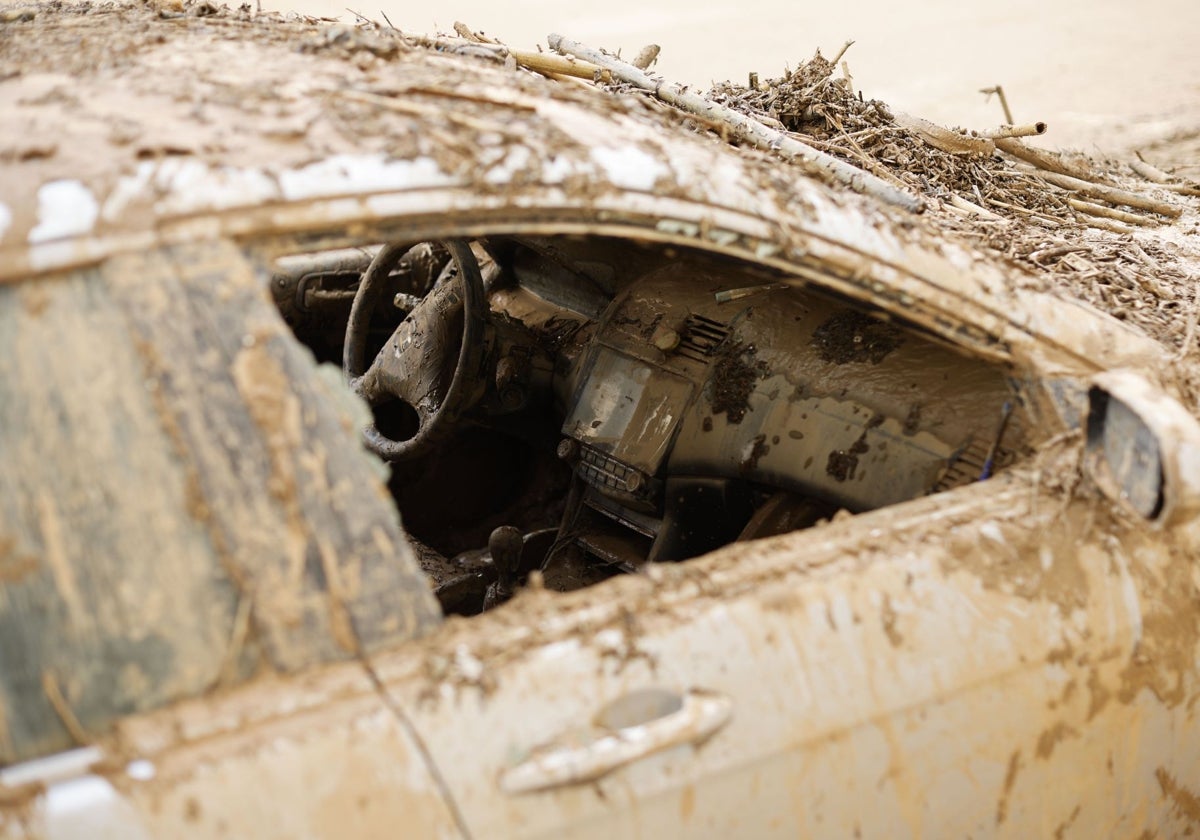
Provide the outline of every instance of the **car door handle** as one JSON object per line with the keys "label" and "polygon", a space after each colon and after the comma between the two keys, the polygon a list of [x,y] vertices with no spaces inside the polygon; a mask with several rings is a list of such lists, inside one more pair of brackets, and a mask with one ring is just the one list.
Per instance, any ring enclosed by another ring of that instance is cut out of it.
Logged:
{"label": "car door handle", "polygon": [[[699,745],[711,737],[731,719],[733,703],[727,695],[694,688],[682,695],[664,692],[648,692],[627,696],[606,708],[617,722],[604,724],[605,712],[597,716],[601,723],[583,743],[562,744],[553,742],[533,750],[529,757],[504,771],[499,778],[501,790],[509,794],[521,794],[594,781],[622,767],[669,748],[686,744]],[[665,698],[667,709],[651,719],[621,722],[619,714],[613,714],[621,704],[644,704],[649,693],[662,707]]]}

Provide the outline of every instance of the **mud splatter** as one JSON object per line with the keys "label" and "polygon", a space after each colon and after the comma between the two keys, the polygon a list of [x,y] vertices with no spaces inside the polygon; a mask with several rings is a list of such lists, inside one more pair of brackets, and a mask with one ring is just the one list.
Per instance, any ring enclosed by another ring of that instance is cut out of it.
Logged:
{"label": "mud splatter", "polygon": [[1004,822],[1007,816],[1008,801],[1015,783],[1018,772],[1021,766],[1019,749],[1010,757],[1001,795],[997,805],[996,822],[997,827]]}
{"label": "mud splatter", "polygon": [[714,415],[724,413],[731,424],[739,424],[751,408],[748,401],[757,381],[767,377],[769,370],[765,362],[756,359],[756,349],[754,345],[746,345],[729,341],[714,364],[707,389]]}
{"label": "mud splatter", "polygon": [[16,539],[9,537],[0,536],[0,583],[17,583],[39,570],[40,565],[36,556],[21,554],[16,551]]}
{"label": "mud splatter", "polygon": [[847,310],[830,317],[814,331],[812,343],[822,360],[835,364],[864,363],[878,364],[904,342],[903,332],[895,326],[878,320],[863,313]]}
{"label": "mud splatter", "polygon": [[1155,776],[1165,797],[1169,798],[1174,806],[1173,810],[1190,824],[1194,826],[1200,825],[1200,796],[1184,787],[1163,767],[1158,767],[1155,772]]}
{"label": "mud splatter", "polygon": [[881,617],[882,627],[890,643],[895,647],[899,648],[903,643],[903,635],[897,630],[896,626],[898,617],[889,597],[885,595],[881,612]]}
{"label": "mud splatter", "polygon": [[1057,744],[1069,737],[1075,737],[1079,735],[1078,731],[1065,723],[1060,721],[1042,733],[1039,737],[1036,749],[1036,756],[1041,759],[1046,759],[1050,758]]}
{"label": "mud splatter", "polygon": [[1054,832],[1055,840],[1062,840],[1062,839],[1081,813],[1081,806],[1077,804],[1068,819],[1058,825]]}
{"label": "mud splatter", "polygon": [[835,450],[830,453],[825,472],[839,482],[843,482],[854,478],[857,470],[859,455],[866,453],[871,447],[865,442],[866,430],[848,450]]}
{"label": "mud splatter", "polygon": [[920,426],[922,406],[918,403],[914,403],[909,410],[904,420],[902,430],[905,435],[910,436],[915,435],[919,430]]}

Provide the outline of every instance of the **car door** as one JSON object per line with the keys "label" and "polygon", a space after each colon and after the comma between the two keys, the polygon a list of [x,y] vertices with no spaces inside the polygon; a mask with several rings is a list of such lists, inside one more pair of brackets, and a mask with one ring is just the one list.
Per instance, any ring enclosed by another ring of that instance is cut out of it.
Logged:
{"label": "car door", "polygon": [[1149,530],[1073,479],[1075,459],[1046,461],[971,486],[760,542],[735,544],[697,560],[623,577],[567,596],[534,591],[485,616],[452,625],[421,650],[377,659],[373,665],[426,742],[473,837],[709,837],[1132,836],[1144,829],[1172,834],[1195,816],[1186,804],[1200,771],[1200,727],[1186,725],[1197,697],[1200,570],[1172,534]]}

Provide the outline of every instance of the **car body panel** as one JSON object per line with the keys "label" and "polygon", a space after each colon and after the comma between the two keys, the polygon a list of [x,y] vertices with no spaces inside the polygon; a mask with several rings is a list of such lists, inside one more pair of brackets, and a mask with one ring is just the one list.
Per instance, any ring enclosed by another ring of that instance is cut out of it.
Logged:
{"label": "car body panel", "polygon": [[[750,545],[728,547],[684,566],[655,569],[660,578],[623,578],[569,597],[535,593],[483,620],[450,629],[429,647],[422,670],[403,678],[404,653],[379,656],[374,665],[398,701],[410,709],[476,834],[524,836],[640,836],[682,826],[692,836],[1044,836],[1062,827],[1066,836],[1133,835],[1147,826],[1170,836],[1195,817],[1179,806],[1179,781],[1200,773],[1200,737],[1190,723],[1197,698],[1200,617],[1195,610],[1200,567],[1180,550],[1168,551],[1129,523],[1110,522],[1093,500],[1068,502],[1037,489],[1035,474],[1025,473]],[[585,743],[596,736],[594,718],[607,704],[649,688],[716,693],[732,700],[731,721],[704,742],[657,753],[601,778],[540,792],[505,794],[503,775],[549,746]],[[504,621],[506,635],[484,627]]]}
{"label": "car body panel", "polygon": [[[380,696],[359,664],[333,667],[286,684],[258,681],[250,693],[232,696],[225,702],[184,705],[171,717],[128,721],[121,729],[138,756],[122,763],[92,747],[95,758],[74,776],[51,781],[43,794],[43,782],[24,778],[10,793],[11,801],[0,813],[0,836],[139,840],[143,838],[252,836],[264,838],[331,837],[391,838],[398,835],[435,838],[461,837],[455,817],[418,743]],[[12,769],[3,772],[17,780]]]}
{"label": "car body panel", "polygon": [[[1170,550],[1131,523],[1112,520],[1095,499],[1064,500],[1037,485],[1037,472],[1018,472],[960,490],[751,544],[730,546],[704,558],[566,595],[533,591],[480,618],[452,620],[434,637],[369,659],[377,686],[352,665],[336,666],[298,680],[265,682],[123,722],[107,748],[120,762],[103,772],[154,836],[170,836],[173,817],[202,801],[201,814],[242,819],[268,813],[227,783],[246,771],[284,796],[327,790],[336,778],[375,779],[363,789],[388,794],[394,773],[357,776],[362,767],[416,766],[387,708],[411,722],[440,771],[471,836],[627,836],[682,830],[689,836],[1002,836],[1132,836],[1145,829],[1173,837],[1194,823],[1188,781],[1200,771],[1200,734],[1191,723],[1197,703],[1200,569],[1192,557]],[[606,705],[646,688],[729,698],[730,717],[696,745],[686,741],[597,777],[536,792],[505,792],[504,775],[547,748],[586,744],[597,736],[595,717]],[[325,837],[317,804],[282,823],[297,833]],[[448,832],[451,822],[426,779],[421,808]],[[317,780],[301,775],[298,750],[331,768]],[[154,767],[152,779],[129,779],[134,760]],[[352,749],[358,771],[338,762],[337,749]]]}

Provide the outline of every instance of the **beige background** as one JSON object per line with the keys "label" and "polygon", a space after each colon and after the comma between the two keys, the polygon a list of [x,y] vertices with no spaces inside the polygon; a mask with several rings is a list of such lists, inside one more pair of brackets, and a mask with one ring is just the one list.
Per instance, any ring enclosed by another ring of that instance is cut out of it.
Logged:
{"label": "beige background", "polygon": [[[1200,0],[1010,0],[993,4],[966,0],[844,0],[840,3],[751,0],[707,5],[686,0],[608,0],[601,2],[534,0],[512,3],[459,0],[423,4],[394,0],[264,0],[264,7],[355,20],[345,6],[379,21],[383,11],[398,28],[421,32],[449,31],[457,19],[517,47],[532,48],[554,31],[591,45],[620,50],[629,57],[648,42],[664,48],[655,69],[671,80],[707,87],[712,80],[731,78],[743,82],[752,69],[766,79],[810,56],[818,46],[829,58],[848,37],[857,41],[846,56],[857,88],[900,109],[944,123],[976,128],[999,123],[1003,115],[997,101],[986,102],[979,88],[1002,83],[1018,121],[1046,120],[1050,125],[1047,144],[1119,153],[1165,140],[1200,136]],[[1171,146],[1189,156],[1200,144],[1186,142]]]}

